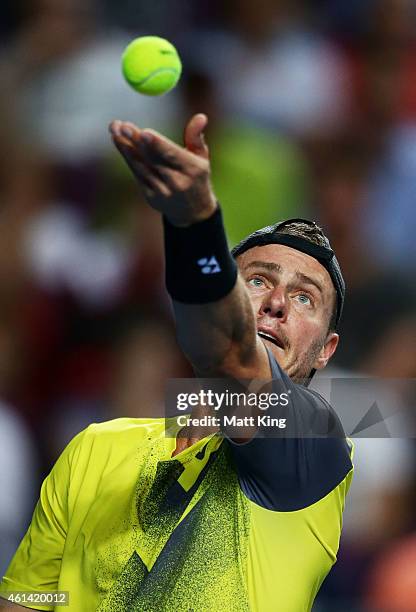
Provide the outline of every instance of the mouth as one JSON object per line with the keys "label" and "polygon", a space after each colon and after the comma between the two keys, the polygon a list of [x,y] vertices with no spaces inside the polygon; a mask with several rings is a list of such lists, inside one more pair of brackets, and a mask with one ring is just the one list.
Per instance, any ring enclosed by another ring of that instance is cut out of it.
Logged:
{"label": "mouth", "polygon": [[267,340],[274,344],[279,348],[283,350],[285,349],[283,342],[277,337],[268,332],[266,332],[262,330],[258,330],[257,333],[260,338]]}

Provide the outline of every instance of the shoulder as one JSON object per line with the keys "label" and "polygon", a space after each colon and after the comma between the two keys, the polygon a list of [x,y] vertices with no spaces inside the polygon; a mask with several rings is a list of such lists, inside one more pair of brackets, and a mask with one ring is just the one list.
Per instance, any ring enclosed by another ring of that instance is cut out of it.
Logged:
{"label": "shoulder", "polygon": [[100,456],[108,458],[110,451],[119,455],[128,453],[130,449],[135,448],[145,441],[149,441],[164,436],[167,425],[165,418],[129,418],[119,418],[100,423],[93,423],[74,437],[63,451],[57,463],[67,462],[71,464],[83,462],[89,462],[92,454],[95,462]]}
{"label": "shoulder", "polygon": [[266,427],[246,445],[231,445],[232,452],[242,488],[248,498],[264,508],[280,511],[294,511],[313,505],[333,491],[346,479],[353,469],[350,444],[346,438],[342,425],[335,411],[323,397],[315,391],[293,382],[281,368],[274,358],[269,354],[273,375],[272,388],[288,393],[289,402],[267,410],[270,415],[285,419],[286,427],[282,430],[271,427]]}
{"label": "shoulder", "polygon": [[272,389],[279,393],[287,393],[289,397],[289,401],[287,410],[288,422],[289,427],[286,433],[292,435],[315,435],[319,436],[323,435],[327,435],[334,438],[344,438],[345,434],[340,420],[334,408],[329,404],[327,400],[316,391],[302,384],[295,383],[281,367],[274,356],[268,348],[270,368],[272,376],[271,385]]}
{"label": "shoulder", "polygon": [[93,423],[87,427],[85,431],[86,435],[98,438],[102,438],[111,437],[115,435],[128,435],[132,434],[140,436],[145,433],[154,433],[165,427],[165,418],[138,418],[122,417],[100,423]]}

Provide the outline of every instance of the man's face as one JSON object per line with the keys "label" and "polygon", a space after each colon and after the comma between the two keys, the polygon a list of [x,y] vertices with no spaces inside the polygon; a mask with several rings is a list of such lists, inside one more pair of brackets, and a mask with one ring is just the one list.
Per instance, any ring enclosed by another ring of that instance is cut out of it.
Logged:
{"label": "man's face", "polygon": [[336,297],[335,290],[328,272],[317,260],[308,255],[283,245],[267,245],[250,249],[237,258],[238,266],[246,284],[256,316],[258,333],[272,351],[279,364],[293,380],[300,381],[308,376],[312,369],[322,369],[335,351],[339,338],[335,332],[327,332]]}

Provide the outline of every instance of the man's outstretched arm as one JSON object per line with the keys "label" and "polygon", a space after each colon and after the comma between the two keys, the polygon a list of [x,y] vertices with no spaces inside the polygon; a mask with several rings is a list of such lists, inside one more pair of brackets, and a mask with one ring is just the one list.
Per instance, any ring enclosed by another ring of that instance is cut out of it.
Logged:
{"label": "man's outstretched arm", "polygon": [[[189,229],[198,225],[203,231],[204,225],[217,214],[217,202],[211,185],[209,155],[202,133],[207,123],[206,115],[198,114],[191,118],[186,127],[184,137],[185,147],[181,147],[154,131],[141,129],[128,122],[115,121],[111,124],[110,129],[114,142],[138,181],[149,204],[164,215],[167,225],[176,236],[176,240]],[[255,318],[249,296],[243,280],[239,275],[224,297],[204,303],[188,303],[178,300],[173,300],[179,344],[199,374],[206,376],[216,376],[229,375],[241,378],[269,378],[270,368],[265,347],[257,335]],[[194,291],[191,285],[189,291]]]}

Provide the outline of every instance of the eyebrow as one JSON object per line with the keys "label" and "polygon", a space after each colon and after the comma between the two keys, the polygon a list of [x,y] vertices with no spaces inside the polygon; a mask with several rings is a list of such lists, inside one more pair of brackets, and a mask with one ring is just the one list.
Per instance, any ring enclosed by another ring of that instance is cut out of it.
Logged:
{"label": "eyebrow", "polygon": [[252,261],[247,264],[244,268],[244,270],[248,270],[250,268],[261,268],[266,270],[272,272],[280,273],[282,271],[282,267],[278,264],[277,263],[261,261],[257,260],[258,261]]}
{"label": "eyebrow", "polygon": [[315,286],[319,291],[322,295],[324,293],[322,285],[315,279],[302,273],[298,271],[297,270],[296,274],[296,278],[306,284],[309,284]]}

